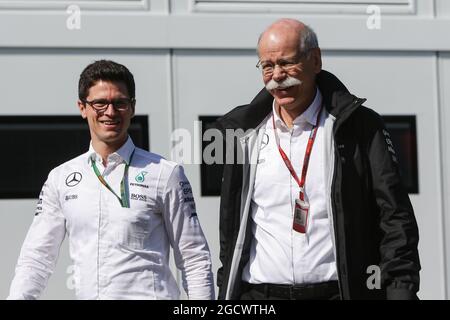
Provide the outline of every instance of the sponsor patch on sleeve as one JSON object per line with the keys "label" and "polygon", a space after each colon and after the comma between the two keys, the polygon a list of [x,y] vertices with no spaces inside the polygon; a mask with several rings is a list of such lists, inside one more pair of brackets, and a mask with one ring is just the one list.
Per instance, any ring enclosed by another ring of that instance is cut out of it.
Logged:
{"label": "sponsor patch on sleeve", "polygon": [[186,210],[185,214],[188,215],[190,220],[197,220],[198,215],[197,215],[195,202],[192,191],[192,188],[189,182],[190,181],[181,181],[180,180],[179,185],[181,189],[183,198],[182,200],[184,205],[183,204],[183,209]]}
{"label": "sponsor patch on sleeve", "polygon": [[42,203],[43,203],[44,189],[46,188],[47,184],[44,184],[44,185],[40,193],[36,208],[35,215],[36,216],[37,216],[43,212]]}
{"label": "sponsor patch on sleeve", "polygon": [[398,160],[397,157],[392,141],[389,133],[387,130],[383,129],[383,133],[387,147],[387,148],[391,155],[392,160],[397,164],[398,164]]}

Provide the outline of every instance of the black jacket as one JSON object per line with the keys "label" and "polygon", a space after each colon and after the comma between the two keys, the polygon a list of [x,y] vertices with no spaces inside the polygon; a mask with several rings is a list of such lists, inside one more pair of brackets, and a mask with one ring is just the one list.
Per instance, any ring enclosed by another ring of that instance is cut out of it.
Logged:
{"label": "black jacket", "polygon": [[[419,275],[420,265],[417,247],[419,238],[417,225],[408,195],[401,183],[395,153],[390,144],[390,138],[379,115],[361,104],[366,100],[351,95],[342,83],[331,73],[323,71],[317,75],[317,84],[322,94],[325,107],[329,114],[335,117],[332,133],[334,137],[334,172],[331,190],[337,260],[337,266],[341,295],[345,299],[414,299],[419,288]],[[222,265],[218,272],[219,299],[224,299],[230,280],[230,270],[241,223],[240,218],[242,195],[247,196],[242,192],[243,178],[247,179],[245,173],[245,164],[225,164],[221,192],[220,217],[220,257]],[[257,127],[272,110],[273,98],[264,88],[250,104],[238,107],[219,119],[215,126],[221,130],[239,128],[245,130]],[[242,269],[249,260],[249,250],[252,239],[250,223],[247,223],[242,253],[235,263],[238,267],[234,285],[229,290],[229,299],[239,299]],[[366,269],[372,265],[379,266],[381,271],[381,289],[368,289],[367,282],[372,273]],[[235,158],[239,156],[239,152],[235,152]]]}

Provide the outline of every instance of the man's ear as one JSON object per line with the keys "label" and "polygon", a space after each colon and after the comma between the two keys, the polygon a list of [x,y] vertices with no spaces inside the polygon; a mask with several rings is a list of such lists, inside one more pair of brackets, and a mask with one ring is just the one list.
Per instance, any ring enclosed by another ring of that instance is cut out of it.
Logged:
{"label": "man's ear", "polygon": [[131,117],[132,119],[135,115],[135,109],[136,101],[134,98],[131,104],[131,108],[132,114],[131,112]]}
{"label": "man's ear", "polygon": [[87,118],[86,109],[86,104],[84,103],[80,100],[78,100],[77,105],[78,103],[78,107],[80,111],[80,113],[83,119],[86,119]]}
{"label": "man's ear", "polygon": [[313,65],[314,71],[317,75],[322,69],[322,65],[321,52],[320,48],[313,48],[311,54],[311,58],[313,62]]}

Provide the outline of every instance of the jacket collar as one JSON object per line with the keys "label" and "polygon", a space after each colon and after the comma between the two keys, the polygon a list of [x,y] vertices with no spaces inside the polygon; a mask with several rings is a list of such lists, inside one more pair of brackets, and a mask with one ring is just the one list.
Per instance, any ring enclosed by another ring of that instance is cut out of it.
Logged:
{"label": "jacket collar", "polygon": [[[322,94],[324,105],[328,113],[337,118],[344,114],[349,114],[365,100],[359,99],[350,93],[342,82],[338,78],[328,71],[322,70],[317,76],[316,81],[318,88]],[[261,123],[272,110],[273,102],[273,97],[264,87],[251,102],[250,104],[237,107],[219,119],[218,122],[222,128],[241,128],[244,130],[255,128]]]}

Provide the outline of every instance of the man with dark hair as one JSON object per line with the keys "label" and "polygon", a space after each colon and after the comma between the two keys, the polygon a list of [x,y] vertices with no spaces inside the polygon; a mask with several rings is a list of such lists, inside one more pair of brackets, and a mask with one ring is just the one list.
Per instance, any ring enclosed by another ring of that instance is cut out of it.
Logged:
{"label": "man with dark hair", "polygon": [[246,131],[234,141],[227,141],[227,157],[234,153],[235,163],[225,163],[221,193],[220,222],[220,258],[223,266],[218,270],[219,299],[415,299],[419,286],[418,228],[408,196],[400,181],[397,159],[389,136],[379,115],[362,105],[366,101],[351,94],[335,76],[322,69],[321,53],[316,36],[312,29],[297,20],[281,19],[265,30],[258,42],[259,67],[265,87],[250,104],[238,107],[218,120],[217,128],[224,130]]}
{"label": "man with dark hair", "polygon": [[169,267],[169,250],[173,248],[176,266],[181,270],[184,289],[190,299],[214,299],[214,292],[210,253],[197,216],[191,188],[181,166],[166,160],[160,156],[135,147],[127,131],[135,111],[135,86],[133,76],[125,66],[111,61],[101,60],[88,65],[80,76],[78,105],[81,115],[88,122],[91,138],[91,145],[89,151],[59,166],[51,171],[41,193],[35,216],[22,248],[8,299],[37,299],[44,289],[56,263],[60,246],[66,234],[69,238],[71,257],[74,263],[74,275],[77,299],[179,299],[179,290]]}

